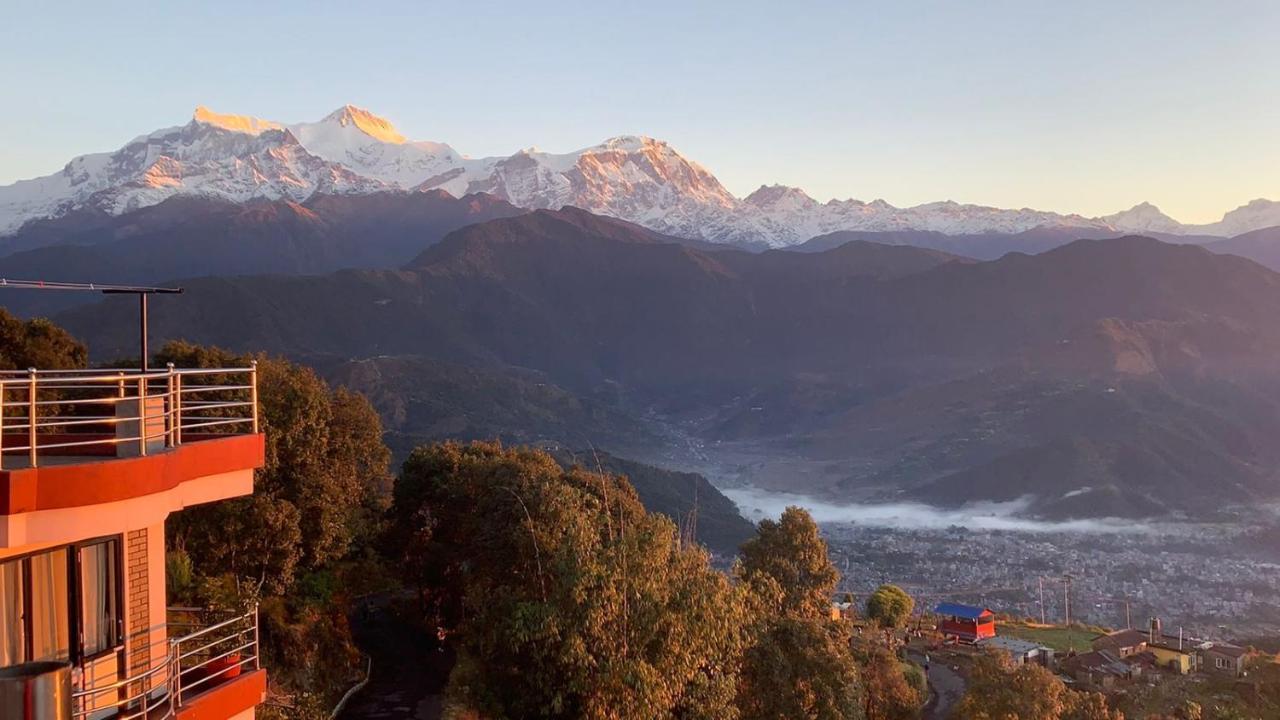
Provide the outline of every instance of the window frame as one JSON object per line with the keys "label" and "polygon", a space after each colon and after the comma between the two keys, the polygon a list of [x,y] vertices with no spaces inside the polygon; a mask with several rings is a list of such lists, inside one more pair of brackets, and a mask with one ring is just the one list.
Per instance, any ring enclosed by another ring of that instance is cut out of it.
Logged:
{"label": "window frame", "polygon": [[[74,551],[72,555],[73,575],[72,595],[76,610],[72,614],[76,641],[73,656],[79,664],[89,663],[122,651],[124,647],[125,631],[124,582],[125,578],[123,550],[123,535],[111,535],[77,542],[70,546]],[[110,641],[107,646],[90,655],[86,653],[83,616],[85,611],[81,552],[85,547],[114,544],[114,550],[110,553],[115,570],[113,582],[115,617],[109,619]]]}
{"label": "window frame", "polygon": [[[124,602],[125,597],[124,540],[123,533],[91,538],[73,543],[52,546],[0,559],[0,564],[19,563],[19,575],[23,597],[21,616],[23,625],[22,662],[31,662],[34,655],[34,635],[32,629],[32,610],[33,595],[31,559],[37,556],[59,552],[67,553],[67,614],[69,646],[67,662],[81,666],[118,653],[124,649],[126,612]],[[85,653],[85,641],[83,633],[83,588],[81,582],[81,551],[85,546],[114,543],[115,547],[113,557],[115,566],[114,587],[116,615],[111,621],[112,639],[110,646],[90,655]]]}
{"label": "window frame", "polygon": [[35,640],[33,628],[33,612],[34,592],[31,560],[36,557],[59,552],[66,554],[67,584],[69,595],[67,599],[67,635],[68,639],[67,662],[75,663],[76,657],[77,618],[72,611],[75,579],[74,572],[75,565],[71,555],[72,545],[60,545],[42,549],[7,558],[3,562],[20,562],[20,574],[23,590],[23,605],[22,610],[24,663],[34,661]]}

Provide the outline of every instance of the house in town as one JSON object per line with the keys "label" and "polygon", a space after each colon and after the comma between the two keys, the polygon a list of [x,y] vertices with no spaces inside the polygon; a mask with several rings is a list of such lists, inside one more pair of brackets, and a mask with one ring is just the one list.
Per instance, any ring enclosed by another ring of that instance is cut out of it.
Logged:
{"label": "house in town", "polygon": [[1002,653],[1008,656],[1014,665],[1037,664],[1049,668],[1054,668],[1054,650],[1044,645],[1017,638],[1004,636],[995,636],[976,641],[979,647]]}
{"label": "house in town", "polygon": [[1242,677],[1245,672],[1245,662],[1248,655],[1247,649],[1227,644],[1217,643],[1209,643],[1203,649],[1199,650],[1199,668],[1206,672],[1236,677]]}
{"label": "house in town", "polygon": [[1059,666],[1062,672],[1083,686],[1099,689],[1109,689],[1138,677],[1141,673],[1141,664],[1126,662],[1109,650],[1095,650],[1090,652],[1068,657],[1060,661]]}
{"label": "house in town", "polygon": [[1183,676],[1197,670],[1197,651],[1190,640],[1184,637],[1180,629],[1177,636],[1164,635],[1160,618],[1151,618],[1145,650],[1154,656],[1157,667]]}
{"label": "house in town", "polygon": [[1092,649],[1100,651],[1105,650],[1122,659],[1141,653],[1146,649],[1148,638],[1147,634],[1135,629],[1128,629],[1112,632],[1097,638],[1092,643]]}

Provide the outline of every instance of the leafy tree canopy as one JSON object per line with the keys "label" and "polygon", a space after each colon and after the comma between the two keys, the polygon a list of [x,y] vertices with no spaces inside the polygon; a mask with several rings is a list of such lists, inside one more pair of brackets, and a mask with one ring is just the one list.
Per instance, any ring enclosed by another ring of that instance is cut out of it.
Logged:
{"label": "leafy tree canopy", "polygon": [[1123,713],[1110,709],[1101,694],[1071,691],[1048,670],[1036,664],[1013,665],[1004,655],[988,654],[975,659],[966,692],[952,714],[958,720],[1123,720]]}
{"label": "leafy tree canopy", "polygon": [[776,581],[783,591],[782,611],[800,617],[817,617],[827,615],[839,575],[829,558],[826,544],[811,516],[799,507],[788,507],[777,522],[767,518],[759,524],[757,535],[743,544],[740,553],[739,576],[748,581],[757,576],[766,576]]}
{"label": "leafy tree canopy", "polygon": [[866,613],[868,618],[878,623],[881,627],[892,628],[902,627],[908,620],[914,608],[914,601],[909,594],[896,585],[886,584],[876,589],[868,598],[866,605]]}
{"label": "leafy tree canopy", "polygon": [[39,369],[63,369],[82,368],[87,365],[88,356],[86,347],[61,328],[43,317],[24,321],[0,308],[0,369],[24,369],[32,367]]}
{"label": "leafy tree canopy", "polygon": [[704,550],[682,545],[675,527],[667,518],[646,512],[624,478],[563,469],[542,451],[504,449],[497,444],[445,444],[416,449],[405,463],[396,485],[392,514],[395,536],[404,540],[405,564],[431,593],[441,624],[454,630],[459,660],[449,680],[448,695],[455,712],[467,711],[483,717],[680,718],[734,718],[738,660],[744,640],[743,602],[726,577],[710,568]]}
{"label": "leafy tree canopy", "polygon": [[211,575],[226,573],[252,580],[268,593],[280,593],[291,586],[297,573],[315,570],[343,556],[362,533],[369,532],[376,516],[387,505],[389,452],[381,439],[381,421],[365,397],[341,389],[333,390],[311,369],[277,358],[237,355],[224,350],[177,341],[166,344],[155,358],[159,365],[170,361],[179,367],[242,367],[257,359],[261,430],[267,435],[265,466],[257,474],[254,496],[190,508],[171,517],[170,542],[187,550],[199,571]]}

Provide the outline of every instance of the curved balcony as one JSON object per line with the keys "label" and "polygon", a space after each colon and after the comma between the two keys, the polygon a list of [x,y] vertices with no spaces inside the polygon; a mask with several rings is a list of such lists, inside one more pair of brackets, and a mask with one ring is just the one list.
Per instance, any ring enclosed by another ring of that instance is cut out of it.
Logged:
{"label": "curved balcony", "polygon": [[256,365],[243,368],[181,369],[170,366],[160,370],[37,370],[0,372],[0,548],[79,539],[65,537],[67,529],[78,528],[82,537],[96,525],[107,535],[124,515],[161,521],[166,514],[193,505],[252,493],[252,470],[263,465],[264,443],[259,430]]}
{"label": "curved balcony", "polygon": [[171,718],[230,717],[262,702],[266,686],[265,672],[260,668],[258,624],[256,607],[242,614],[216,617],[206,611],[189,608],[170,608],[169,629],[184,634],[169,637],[164,659],[148,668],[109,683],[93,684],[82,672],[76,677],[72,694],[72,720],[167,720]]}
{"label": "curved balcony", "polygon": [[0,371],[0,470],[31,468],[84,458],[142,456],[213,435],[258,433],[256,364],[246,368],[206,369],[177,369],[171,364],[159,371],[115,370],[52,370]]}

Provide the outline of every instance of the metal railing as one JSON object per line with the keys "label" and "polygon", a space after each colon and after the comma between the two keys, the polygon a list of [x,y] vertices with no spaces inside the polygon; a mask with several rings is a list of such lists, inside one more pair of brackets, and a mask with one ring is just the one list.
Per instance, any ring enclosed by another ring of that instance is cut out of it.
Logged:
{"label": "metal railing", "polygon": [[107,684],[81,689],[75,689],[72,693],[72,720],[95,720],[99,718],[114,720],[161,720],[174,717],[177,696],[170,691],[175,677],[175,651],[171,646],[166,660],[144,672]]}
{"label": "metal railing", "polygon": [[[251,610],[202,627],[173,640],[175,667],[173,692],[179,703],[222,682],[238,677],[243,672],[260,668],[259,648],[258,611],[255,605]],[[169,626],[176,629],[203,625],[199,619],[189,625],[178,619],[171,619]],[[201,612],[186,608],[171,608],[171,615]]]}
{"label": "metal railing", "polygon": [[176,716],[177,711],[198,694],[260,667],[259,650],[258,615],[256,606],[248,611],[206,625],[207,611],[190,608],[171,608],[170,613],[177,618],[168,622],[171,629],[185,631],[184,635],[169,638],[164,660],[147,670],[108,684],[74,689],[72,693],[72,720],[167,720]]}
{"label": "metal railing", "polygon": [[259,432],[256,361],[248,368],[179,369],[170,364],[165,369],[150,371],[105,369],[0,371],[0,469],[16,466],[35,467],[50,457],[92,454],[141,455],[182,444],[186,434]]}

